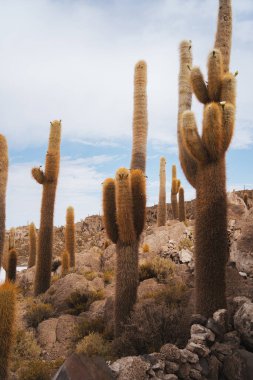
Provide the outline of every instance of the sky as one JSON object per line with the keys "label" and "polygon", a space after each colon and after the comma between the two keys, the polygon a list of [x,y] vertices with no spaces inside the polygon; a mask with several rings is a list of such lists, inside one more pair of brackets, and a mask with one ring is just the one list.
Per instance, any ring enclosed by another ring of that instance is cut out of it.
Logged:
{"label": "sky", "polygon": [[[65,210],[71,204],[75,209],[76,221],[89,215],[101,213],[101,184],[106,177],[113,177],[117,168],[130,166],[132,126],[134,64],[141,59],[146,60],[148,67],[148,113],[149,125],[148,136],[147,177],[148,205],[157,204],[159,191],[159,161],[161,156],[165,156],[167,161],[167,196],[169,201],[172,163],[178,166],[178,175],[186,192],[186,199],[194,199],[195,192],[183,175],[178,159],[176,134],[178,93],[177,82],[179,63],[178,45],[182,39],[192,40],[193,62],[206,73],[206,58],[213,46],[219,0],[25,0],[0,0],[0,132],[8,139],[10,165],[7,193],[7,227],[24,225],[33,221],[39,226],[42,187],[33,180],[30,173],[33,166],[44,165],[50,122],[55,119],[62,119],[61,163],[55,210],[55,225],[65,225]],[[230,70],[238,72],[236,129],[232,144],[227,155],[227,190],[248,188],[253,189],[253,111],[252,88],[253,42],[253,0],[233,0],[233,43]],[[200,129],[202,108],[194,99],[193,106]]]}

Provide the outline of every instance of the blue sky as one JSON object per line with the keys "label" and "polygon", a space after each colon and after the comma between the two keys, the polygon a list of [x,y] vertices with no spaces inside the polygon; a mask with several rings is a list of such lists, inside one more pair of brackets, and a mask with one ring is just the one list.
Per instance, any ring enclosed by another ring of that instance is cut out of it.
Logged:
{"label": "blue sky", "polygon": [[[10,162],[7,201],[7,227],[22,225],[32,221],[39,225],[41,187],[32,180],[29,169],[36,164],[43,165],[46,151],[50,120],[62,118],[62,156],[55,214],[55,225],[63,225],[66,207],[71,204],[75,207],[77,220],[101,211],[101,184],[104,178],[114,175],[116,169],[121,166],[129,167],[131,148],[133,93],[133,71],[135,63],[140,59],[146,59],[148,66],[148,107],[149,119],[147,172],[148,178],[148,204],[153,205],[158,200],[159,158],[164,155],[167,160],[167,193],[169,198],[172,163],[177,164],[180,179],[185,188],[187,200],[194,198],[194,191],[183,176],[178,163],[176,137],[177,99],[178,46],[181,39],[191,39],[193,46],[193,60],[205,73],[207,56],[213,45],[218,4],[218,0],[145,0],[140,1],[64,0],[0,0],[0,84],[0,132],[6,136],[9,144]],[[253,188],[253,106],[251,86],[252,82],[253,47],[253,2],[249,0],[233,0],[234,26],[231,71],[239,70],[238,81],[237,116],[236,130],[232,145],[227,156],[228,191],[234,188]],[[201,106],[194,100],[193,109],[201,126]]]}

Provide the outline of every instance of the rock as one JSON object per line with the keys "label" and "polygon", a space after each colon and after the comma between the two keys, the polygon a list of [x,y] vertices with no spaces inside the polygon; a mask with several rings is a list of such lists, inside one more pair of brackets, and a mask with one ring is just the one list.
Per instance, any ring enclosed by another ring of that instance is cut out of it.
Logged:
{"label": "rock", "polygon": [[209,318],[207,322],[206,327],[212,331],[216,336],[218,339],[222,339],[224,335],[225,331],[224,327],[219,323],[214,320],[213,318]]}
{"label": "rock", "polygon": [[229,344],[232,348],[234,350],[239,348],[240,344],[240,338],[237,331],[233,331],[226,333],[224,336],[224,343],[225,343]]}
{"label": "rock", "polygon": [[159,292],[160,291],[166,289],[166,285],[158,283],[157,283],[156,279],[152,278],[140,282],[138,289],[138,298],[141,299],[147,295],[147,294]]}
{"label": "rock", "polygon": [[236,193],[232,192],[231,192],[227,194],[228,210],[228,219],[238,219],[246,216],[248,212],[247,208],[243,199],[239,197]]}
{"label": "rock", "polygon": [[191,316],[191,320],[190,324],[192,325],[194,324],[198,324],[204,326],[205,326],[207,321],[207,318],[199,314],[194,314]]}
{"label": "rock", "polygon": [[79,314],[80,317],[84,317],[89,319],[92,320],[100,318],[104,318],[105,306],[106,300],[104,299],[102,300],[98,300],[93,302],[90,306],[88,311],[84,312]]}
{"label": "rock", "polygon": [[179,364],[171,361],[166,361],[165,368],[165,372],[169,374],[173,374],[177,372],[179,369]]}
{"label": "rock", "polygon": [[195,369],[191,369],[189,374],[191,379],[202,380],[202,376],[200,372]]}
{"label": "rock", "polygon": [[228,311],[225,309],[221,309],[215,312],[214,312],[213,316],[213,320],[221,326],[224,332],[226,332],[228,328]]}
{"label": "rock", "polygon": [[116,265],[116,246],[115,244],[111,244],[105,249],[101,257],[101,262],[102,270],[105,271],[110,271],[115,269]]}
{"label": "rock", "polygon": [[239,270],[239,275],[244,278],[246,279],[247,278],[247,274],[244,272],[240,272]]}
{"label": "rock", "polygon": [[235,315],[234,316],[234,325],[236,330],[241,334],[241,338],[247,349],[253,350],[253,303],[244,303],[237,311]]}
{"label": "rock", "polygon": [[203,326],[198,324],[195,324],[191,326],[191,340],[194,341],[194,336],[201,336],[203,337],[202,341],[203,340],[211,342],[214,342],[215,338],[215,336],[213,332],[209,329]]}
{"label": "rock", "polygon": [[[215,343],[212,347],[211,350],[217,357],[222,359],[226,356],[231,355],[233,351],[233,347],[228,343],[224,343],[216,342]],[[222,355],[217,355],[217,354],[221,354]]]}
{"label": "rock", "polygon": [[179,259],[181,263],[188,263],[192,261],[192,256],[193,258],[191,251],[190,251],[187,249],[182,249],[179,253]]}
{"label": "rock", "polygon": [[253,353],[249,352],[245,350],[237,350],[230,356],[225,359],[224,362],[223,372],[226,377],[226,379],[233,380],[253,380]]}
{"label": "rock", "polygon": [[163,345],[160,350],[160,353],[162,353],[167,361],[178,362],[180,359],[181,353],[180,349],[176,346],[172,344],[168,343],[168,344]]}
{"label": "rock", "polygon": [[74,353],[69,357],[68,357],[64,363],[60,368],[52,380],[69,380],[73,379],[78,380],[113,380],[114,378],[112,373],[103,358],[99,357],[88,357],[84,355]]}
{"label": "rock", "polygon": [[86,280],[84,276],[74,273],[70,273],[53,284],[44,295],[45,302],[53,304],[57,311],[63,311],[69,309],[68,302],[69,297],[70,298],[71,294],[77,292],[84,295],[87,291],[96,291],[102,289],[104,286],[104,281],[100,278],[96,278],[92,281]]}
{"label": "rock", "polygon": [[119,359],[110,365],[111,370],[118,376],[116,380],[131,380],[129,379],[135,380],[133,379],[140,380],[146,380],[147,378],[147,371],[151,368],[150,363],[144,360],[140,357],[134,356],[136,357],[124,357],[120,359]]}
{"label": "rock", "polygon": [[193,364],[197,363],[199,360],[198,356],[192,352],[188,350],[185,348],[186,349],[181,349],[181,361],[183,362],[187,362]]}
{"label": "rock", "polygon": [[204,345],[205,344],[196,343],[189,341],[186,347],[189,351],[191,351],[201,357],[206,357],[210,352],[209,348]]}
{"label": "rock", "polygon": [[62,315],[58,318],[51,318],[42,322],[38,326],[38,335],[37,339],[42,348],[45,348],[48,355],[53,358],[57,358],[60,356],[64,356],[68,354],[69,349],[73,347],[74,331],[80,322],[81,322],[82,318],[76,316],[68,315]]}
{"label": "rock", "polygon": [[208,361],[208,366],[210,370],[208,377],[209,380],[220,380],[219,373],[221,367],[221,363],[220,362],[215,356],[211,356],[207,359]]}
{"label": "rock", "polygon": [[166,374],[165,376],[164,374],[163,380],[178,380],[178,377],[176,375],[172,374]]}
{"label": "rock", "polygon": [[189,379],[189,376],[191,368],[190,364],[186,363],[182,363],[184,364],[181,364],[178,372],[178,377],[181,379],[185,379],[185,380]]}
{"label": "rock", "polygon": [[85,251],[78,254],[76,260],[76,266],[77,270],[83,270],[83,266],[84,267],[91,271],[97,272],[101,271],[101,250],[97,247],[92,247],[89,251]]}
{"label": "rock", "polygon": [[201,368],[201,373],[205,376],[207,377],[209,373],[209,367],[208,360],[205,358],[200,358],[200,361],[199,361]]}

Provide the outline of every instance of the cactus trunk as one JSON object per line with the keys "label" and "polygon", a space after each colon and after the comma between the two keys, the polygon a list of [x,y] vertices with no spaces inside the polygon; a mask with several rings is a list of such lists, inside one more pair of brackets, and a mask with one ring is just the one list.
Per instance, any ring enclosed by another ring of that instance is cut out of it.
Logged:
{"label": "cactus trunk", "polygon": [[218,161],[220,162],[210,163],[199,167],[197,177],[196,217],[195,234],[196,238],[195,247],[196,252],[195,259],[195,266],[196,276],[195,280],[196,286],[196,312],[205,316],[211,316],[213,312],[226,306],[225,290],[226,286],[225,281],[225,267],[229,253],[227,233],[227,211],[225,181],[225,158]]}
{"label": "cactus trunk", "polygon": [[181,222],[186,220],[185,206],[184,195],[184,189],[181,187],[179,190],[179,221]]}
{"label": "cactus trunk", "polygon": [[1,264],[3,256],[5,237],[5,228],[6,208],[6,192],[8,176],[8,149],[7,142],[4,136],[0,134],[0,270],[1,268]]}
{"label": "cactus trunk", "polygon": [[45,173],[40,168],[33,168],[32,175],[37,182],[43,185],[40,226],[39,230],[38,249],[35,278],[34,292],[35,296],[45,292],[50,286],[53,243],[53,231],[54,209],[55,200],[58,177],[59,170],[60,152],[61,121],[53,121],[51,125],[49,140],[48,151],[46,156]]}
{"label": "cactus trunk", "polygon": [[15,285],[9,282],[7,282],[0,286],[0,336],[0,380],[7,380],[10,360],[11,350],[13,344],[14,336],[15,317],[16,307],[16,292]]}
{"label": "cactus trunk", "polygon": [[65,243],[66,251],[68,252],[69,256],[69,263],[70,267],[74,268],[75,266],[75,233],[74,214],[74,209],[73,207],[69,207],[67,208],[66,217],[66,222],[65,239]]}
{"label": "cactus trunk", "polygon": [[8,266],[6,274],[6,281],[16,282],[16,276],[17,258],[17,254],[15,249],[11,249],[8,254]]}
{"label": "cactus trunk", "polygon": [[163,156],[160,160],[160,180],[159,197],[158,212],[157,221],[157,225],[160,226],[165,226],[167,218],[167,214],[166,195],[166,161],[164,157]]}
{"label": "cactus trunk", "polygon": [[32,267],[34,266],[36,262],[37,250],[37,235],[36,228],[33,222],[29,226],[29,253],[28,268]]}

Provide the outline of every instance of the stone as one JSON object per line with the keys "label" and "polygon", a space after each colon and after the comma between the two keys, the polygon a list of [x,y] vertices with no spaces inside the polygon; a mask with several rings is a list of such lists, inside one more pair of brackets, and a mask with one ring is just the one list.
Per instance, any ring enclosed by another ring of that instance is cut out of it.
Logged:
{"label": "stone", "polygon": [[239,350],[235,351],[231,356],[227,357],[224,361],[223,372],[227,379],[232,380],[253,380],[253,353],[245,350]]}
{"label": "stone", "polygon": [[210,342],[214,342],[215,338],[215,336],[213,332],[209,329],[199,324],[193,324],[191,327],[191,337],[194,342],[193,336],[197,335],[198,336],[203,336],[203,339],[201,340],[205,340]]}
{"label": "stone", "polygon": [[38,340],[39,344],[43,347],[47,347],[48,349],[52,348],[52,347],[56,341],[57,337],[56,336],[56,327],[58,323],[58,319],[56,318],[51,318],[41,322],[38,326]]}
{"label": "stone", "polygon": [[200,372],[195,369],[191,369],[189,374],[191,379],[200,380],[202,380],[202,376]]}
{"label": "stone", "polygon": [[209,372],[209,367],[208,360],[205,358],[200,358],[200,361],[199,361],[201,368],[201,373],[205,376],[207,377],[210,371]]}
{"label": "stone", "polygon": [[178,372],[178,377],[181,379],[185,379],[185,380],[189,379],[189,376],[191,368],[190,364],[186,363],[182,363],[184,364],[181,364]]}
{"label": "stone", "polygon": [[245,217],[248,213],[247,207],[246,207],[245,203],[241,197],[240,197],[236,194],[237,193],[231,192],[227,194],[228,210],[228,219],[234,219],[236,220],[240,218]]}
{"label": "stone", "polygon": [[117,380],[128,380],[132,379],[145,380],[147,379],[147,371],[151,369],[150,363],[142,359],[141,357],[136,356],[130,357],[124,357],[120,359],[110,365],[111,370],[117,375]]}
{"label": "stone", "polygon": [[155,293],[166,289],[166,285],[164,284],[158,283],[155,278],[150,278],[140,282],[138,289],[138,298],[140,299],[145,298],[146,294]]}
{"label": "stone", "polygon": [[63,311],[69,309],[68,300],[72,293],[77,293],[84,294],[88,291],[97,291],[104,288],[104,283],[102,279],[98,277],[91,281],[89,281],[82,275],[74,273],[69,273],[69,274],[60,279],[52,285],[47,291],[44,296],[45,302],[51,303],[55,307],[57,311]]}
{"label": "stone", "polygon": [[223,355],[219,357],[222,357],[227,356],[232,354],[233,350],[233,348],[230,344],[226,343],[214,342],[216,343],[212,346],[211,351],[216,354],[220,354]]}
{"label": "stone", "polygon": [[214,320],[213,318],[209,318],[207,322],[206,327],[212,331],[216,336],[218,339],[222,339],[224,335],[225,331],[224,327],[219,323]]}
{"label": "stone", "polygon": [[189,351],[191,351],[201,357],[207,357],[210,352],[209,348],[204,345],[205,344],[196,343],[189,341],[186,347]]}
{"label": "stone", "polygon": [[247,349],[253,350],[253,303],[244,303],[237,311],[235,315],[234,316],[234,325],[236,330],[241,334],[241,338]]}
{"label": "stone", "polygon": [[166,373],[171,374],[176,373],[179,369],[179,364],[171,361],[166,361],[165,364],[165,369]]}
{"label": "stone", "polygon": [[208,377],[209,380],[220,380],[219,373],[221,366],[221,364],[219,360],[214,356],[210,356],[207,360],[208,360],[208,364],[210,371]]}
{"label": "stone", "polygon": [[168,344],[163,345],[160,350],[160,354],[161,353],[166,357],[164,358],[168,361],[176,362],[179,362],[181,354],[181,353],[180,349],[176,346],[172,344],[168,343]]}
{"label": "stone", "polygon": [[223,328],[224,332],[226,332],[228,328],[228,311],[225,309],[221,309],[215,312],[214,312],[213,316],[213,320],[217,323]]}
{"label": "stone", "polygon": [[165,376],[164,374],[163,380],[178,380],[178,377],[176,375],[172,374],[166,374]]}
{"label": "stone", "polygon": [[190,325],[191,323],[191,325],[195,324],[199,324],[200,325],[205,326],[207,322],[207,318],[203,316],[200,314],[193,314],[191,317]]}
{"label": "stone", "polygon": [[244,278],[247,279],[247,273],[239,271],[239,275]]}
{"label": "stone", "polygon": [[238,349],[240,345],[240,338],[237,331],[233,331],[229,332],[224,335],[224,340],[223,338],[224,343],[228,343],[233,350]]}
{"label": "stone", "polygon": [[198,362],[199,360],[198,355],[197,355],[190,351],[185,348],[186,349],[181,349],[181,361],[184,362],[182,359],[185,359],[185,362],[190,362],[188,363],[194,364]]}
{"label": "stone", "polygon": [[192,252],[187,249],[182,249],[179,253],[179,259],[181,263],[188,263],[192,261],[192,256],[193,258]]}

